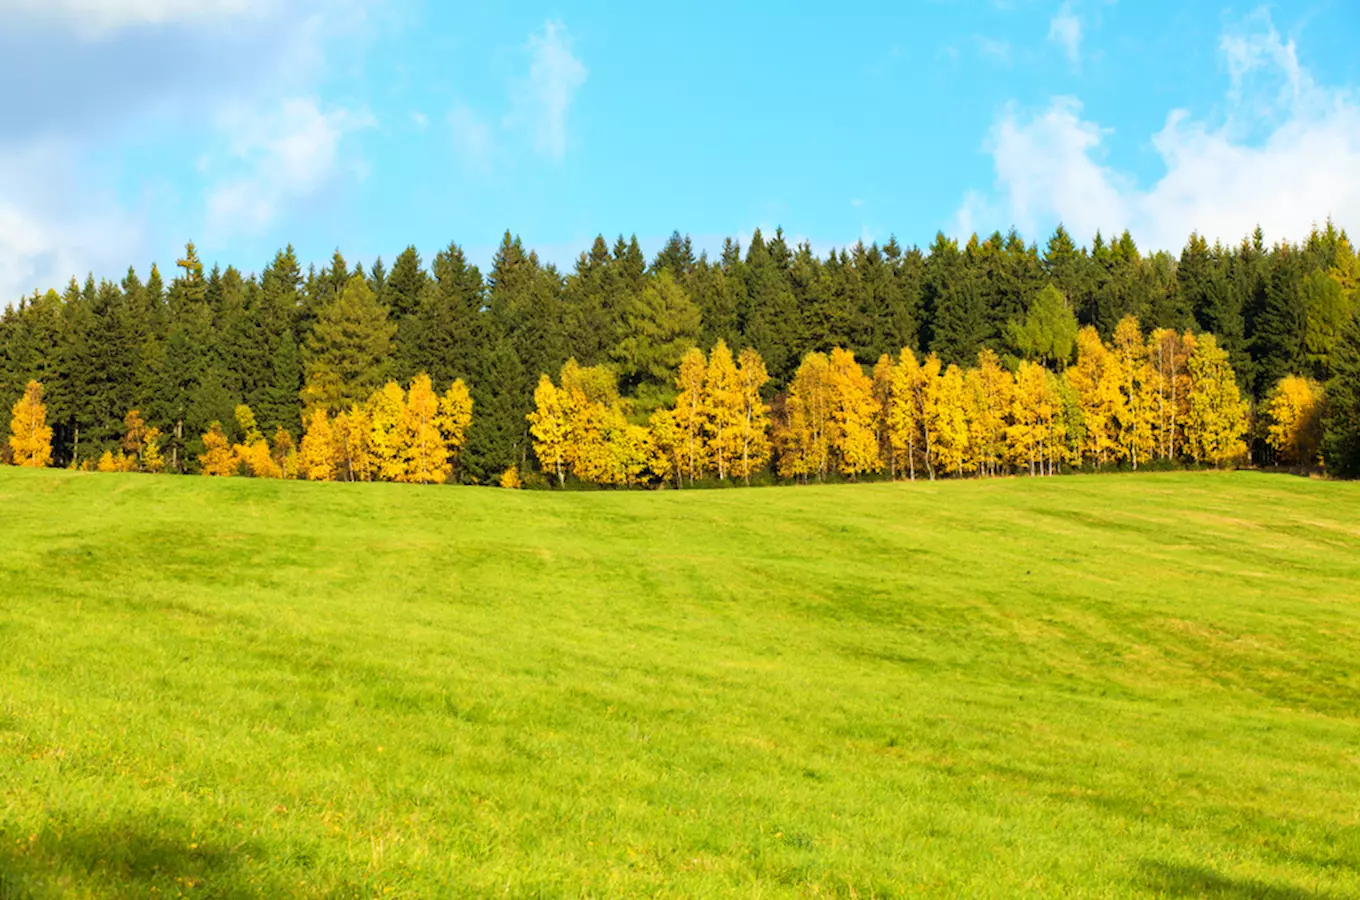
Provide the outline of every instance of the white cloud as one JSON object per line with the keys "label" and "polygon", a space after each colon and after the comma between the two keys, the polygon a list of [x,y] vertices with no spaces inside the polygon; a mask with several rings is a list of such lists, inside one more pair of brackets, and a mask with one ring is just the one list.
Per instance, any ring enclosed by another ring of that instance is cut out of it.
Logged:
{"label": "white cloud", "polygon": [[513,93],[513,108],[509,122],[529,130],[537,154],[558,161],[565,155],[568,143],[568,115],[576,94],[586,81],[588,70],[572,51],[572,40],[563,23],[549,20],[541,32],[531,35],[525,47],[530,59],[529,76],[515,85]]}
{"label": "white cloud", "polygon": [[222,117],[221,128],[230,136],[228,151],[240,172],[219,182],[207,195],[207,227],[214,240],[236,233],[258,233],[273,223],[285,205],[308,197],[348,171],[362,177],[362,165],[356,161],[347,166],[341,152],[344,139],[352,133],[374,126],[375,120],[368,112],[338,108],[323,111],[314,98],[291,98],[265,113],[246,109],[233,110]]}
{"label": "white cloud", "polygon": [[0,150],[0,308],[39,288],[61,287],[74,275],[82,277],[89,272],[120,272],[144,249],[139,219],[122,211],[114,199],[81,183],[77,154],[68,143],[47,140],[21,148]]}
{"label": "white cloud", "polygon": [[1055,42],[1061,46],[1069,61],[1074,64],[1079,62],[1082,37],[1082,25],[1080,20],[1073,12],[1069,2],[1064,4],[1050,21],[1048,39]]}
{"label": "white cloud", "polygon": [[86,38],[98,38],[127,27],[197,21],[265,12],[277,4],[272,0],[0,0],[0,15],[18,15],[67,27]]}
{"label": "white cloud", "polygon": [[1256,15],[1245,32],[1226,34],[1220,46],[1230,79],[1227,116],[1221,125],[1198,119],[1185,110],[1173,110],[1150,142],[1164,164],[1164,174],[1147,188],[1107,163],[1101,154],[1112,132],[1084,118],[1079,101],[1062,96],[1037,113],[1008,107],[993,128],[987,146],[996,167],[994,194],[969,191],[957,215],[960,232],[1014,225],[1033,237],[1060,219],[1078,236],[1087,240],[1098,227],[1108,233],[1128,228],[1142,245],[1159,249],[1178,250],[1193,229],[1213,239],[1236,242],[1259,223],[1271,238],[1300,239],[1315,223],[1330,215],[1344,225],[1360,222],[1360,94],[1352,90],[1318,87],[1299,63],[1293,42],[1283,43],[1266,17]]}

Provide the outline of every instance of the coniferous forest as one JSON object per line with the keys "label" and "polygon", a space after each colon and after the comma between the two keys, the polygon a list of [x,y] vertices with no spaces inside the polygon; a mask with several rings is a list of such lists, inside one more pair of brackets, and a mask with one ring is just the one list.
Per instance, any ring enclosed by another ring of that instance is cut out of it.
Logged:
{"label": "coniferous forest", "polygon": [[928,249],[858,244],[823,256],[757,231],[745,248],[730,238],[714,260],[676,233],[650,261],[634,239],[599,239],[564,274],[508,233],[485,274],[455,244],[424,261],[414,248],[368,265],[341,256],[305,270],[290,246],[257,274],[205,266],[191,243],[172,271],[130,269],[121,282],[87,280],[24,298],[0,316],[0,400],[13,415],[3,458],[13,464],[312,479],[616,486],[872,477],[941,477],[1169,465],[1284,465],[1348,476],[1360,473],[1360,264],[1345,232],[1329,222],[1300,243],[1267,244],[1260,229],[1232,247],[1191,235],[1180,254],[1142,253],[1128,234],[1082,246],[1060,226],[1041,248],[1013,232],[959,243],[939,234]]}

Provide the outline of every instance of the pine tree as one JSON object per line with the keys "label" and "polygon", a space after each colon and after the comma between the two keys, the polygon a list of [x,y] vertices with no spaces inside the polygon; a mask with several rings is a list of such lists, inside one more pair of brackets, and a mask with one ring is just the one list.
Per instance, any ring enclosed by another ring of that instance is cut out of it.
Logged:
{"label": "pine tree", "polygon": [[700,333],[701,323],[699,311],[668,271],[663,271],[645,284],[639,293],[633,295],[623,318],[619,340],[612,353],[625,385],[632,389],[644,384],[661,385],[667,381],[687,351],[696,346]]}
{"label": "pine tree", "polygon": [[[468,263],[461,248],[453,244],[436,255],[433,265],[434,280],[426,280],[422,271],[418,277],[405,272],[412,264],[418,268],[418,256],[402,264],[402,281],[411,283],[402,290],[418,289],[419,293],[410,301],[412,307],[401,319],[397,337],[397,365],[399,377],[407,379],[422,371],[431,375],[432,383],[443,384],[459,378],[473,379],[478,370],[486,335],[484,307],[486,302],[485,284],[478,269]],[[392,278],[398,277],[398,270],[394,268]]]}
{"label": "pine tree", "polygon": [[1343,330],[1333,351],[1331,361],[1332,377],[1326,386],[1327,414],[1324,425],[1324,459],[1329,472],[1346,477],[1360,476],[1360,315],[1356,315]]}
{"label": "pine tree", "polygon": [[350,278],[332,300],[320,309],[307,341],[306,381],[301,396],[308,409],[323,408],[331,411],[362,402],[384,385],[390,360],[396,326],[389,322],[386,310],[381,306],[364,278],[355,276]]}

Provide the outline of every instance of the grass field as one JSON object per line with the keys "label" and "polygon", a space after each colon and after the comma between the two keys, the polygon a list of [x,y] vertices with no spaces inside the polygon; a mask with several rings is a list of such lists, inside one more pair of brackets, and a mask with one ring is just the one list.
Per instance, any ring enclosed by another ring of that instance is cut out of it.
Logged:
{"label": "grass field", "polygon": [[1360,897],[1360,486],[1258,474],[1172,474],[689,492],[559,494],[0,470],[0,897],[597,897],[1202,896],[1275,899]]}

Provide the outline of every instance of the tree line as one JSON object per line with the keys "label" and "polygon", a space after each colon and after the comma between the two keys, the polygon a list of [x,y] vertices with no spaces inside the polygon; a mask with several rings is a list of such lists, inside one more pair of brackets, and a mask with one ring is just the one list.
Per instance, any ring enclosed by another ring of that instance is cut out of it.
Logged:
{"label": "tree line", "polygon": [[[0,401],[18,414],[31,381],[40,385],[53,465],[144,467],[149,445],[159,470],[481,483],[536,479],[616,484],[884,475],[961,475],[1168,462],[1325,464],[1338,475],[1360,472],[1360,326],[1355,319],[1360,264],[1346,234],[1328,223],[1301,242],[1266,246],[1260,230],[1231,248],[1191,235],[1180,255],[1142,253],[1127,234],[1081,247],[1059,226],[1042,250],[1013,233],[957,242],[940,234],[928,249],[859,244],[818,257],[809,246],[755,233],[745,250],[730,238],[713,260],[676,233],[650,262],[634,240],[596,241],[565,276],[507,232],[485,277],[453,244],[426,265],[411,247],[387,266],[350,264],[338,251],[326,266],[304,270],[289,247],[257,275],[205,267],[190,243],[168,284],[153,264],[144,282],[132,268],[121,282],[87,280],[24,298],[0,315]],[[1151,380],[1143,366],[1156,370],[1156,415],[1138,424]],[[1211,406],[1228,425],[1229,438],[1207,438]],[[409,439],[439,452],[411,462]],[[9,462],[36,457],[6,444]],[[916,396],[914,424],[907,426],[906,396]],[[1117,392],[1106,368],[1127,378]]]}

